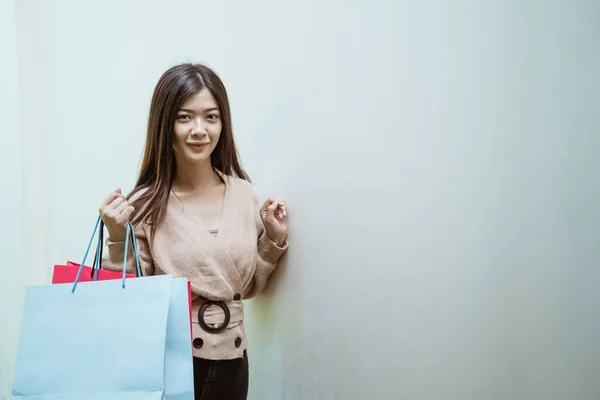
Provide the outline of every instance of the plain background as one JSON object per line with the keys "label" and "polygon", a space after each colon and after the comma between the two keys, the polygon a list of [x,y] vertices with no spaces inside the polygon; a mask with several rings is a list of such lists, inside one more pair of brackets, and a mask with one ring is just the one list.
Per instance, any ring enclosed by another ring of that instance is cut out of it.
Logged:
{"label": "plain background", "polygon": [[291,220],[290,249],[265,294],[247,304],[251,371],[251,399],[457,399],[590,400],[600,398],[599,238],[600,146],[600,4],[595,1],[321,1],[152,1],[2,0],[0,14],[2,143],[0,150],[3,219],[0,242],[3,265],[0,287],[0,398],[8,400],[25,284],[49,283],[53,264],[81,259],[100,205],[111,189],[132,187],[142,155],[148,107],[155,83],[168,66],[187,61],[203,62],[217,70],[228,88],[233,109],[234,129],[244,164],[261,196],[281,196],[286,200]]}

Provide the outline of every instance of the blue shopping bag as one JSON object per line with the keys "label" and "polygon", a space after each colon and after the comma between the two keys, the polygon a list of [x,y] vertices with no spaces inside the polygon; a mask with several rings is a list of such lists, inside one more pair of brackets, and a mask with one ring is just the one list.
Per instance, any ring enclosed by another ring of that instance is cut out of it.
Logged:
{"label": "blue shopping bag", "polygon": [[[98,399],[149,400],[169,399],[193,400],[193,380],[191,346],[189,334],[188,296],[187,279],[175,279],[169,275],[125,279],[128,242],[131,235],[139,277],[139,260],[133,227],[129,225],[127,231],[123,275],[123,280],[96,281],[67,284],[32,286],[27,288],[12,390],[12,399],[43,400],[94,400]],[[98,220],[84,259],[83,266],[98,225]],[[174,377],[176,369],[182,370],[182,376]]]}
{"label": "blue shopping bag", "polygon": [[188,282],[187,278],[173,278],[172,282],[171,295],[167,325],[167,329],[165,363],[165,400],[194,400],[194,385],[192,343],[190,335],[190,318],[189,311]]}

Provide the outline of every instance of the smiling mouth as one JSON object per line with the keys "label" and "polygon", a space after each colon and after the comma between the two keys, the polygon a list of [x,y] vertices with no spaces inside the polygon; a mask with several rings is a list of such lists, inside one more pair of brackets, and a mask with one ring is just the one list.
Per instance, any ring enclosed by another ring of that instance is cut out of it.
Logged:
{"label": "smiling mouth", "polygon": [[189,143],[187,144],[193,147],[203,147],[208,145],[210,143],[206,142],[208,143]]}

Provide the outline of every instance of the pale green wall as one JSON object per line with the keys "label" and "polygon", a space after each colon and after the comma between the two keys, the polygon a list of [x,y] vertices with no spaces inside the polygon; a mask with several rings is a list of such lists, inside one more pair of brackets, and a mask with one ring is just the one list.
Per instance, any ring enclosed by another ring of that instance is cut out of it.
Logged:
{"label": "pale green wall", "polygon": [[17,44],[14,1],[10,0],[0,0],[0,7],[0,82],[0,178],[1,196],[0,205],[1,214],[0,233],[0,252],[2,259],[0,266],[0,400],[6,400],[10,398],[14,360],[18,339],[25,283],[23,225],[22,151],[19,124],[19,106]]}

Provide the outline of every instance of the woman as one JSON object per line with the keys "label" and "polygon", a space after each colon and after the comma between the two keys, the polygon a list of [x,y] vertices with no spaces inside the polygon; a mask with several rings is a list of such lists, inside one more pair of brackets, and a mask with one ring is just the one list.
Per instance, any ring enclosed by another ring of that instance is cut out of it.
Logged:
{"label": "woman", "polygon": [[[242,300],[255,296],[265,287],[281,256],[287,249],[287,210],[282,200],[269,198],[259,210],[257,195],[240,165],[233,136],[229,102],[223,83],[213,71],[202,65],[183,64],[171,68],[162,75],[155,89],[151,103],[144,157],[136,187],[126,199],[119,188],[109,195],[99,209],[109,234],[107,241],[109,253],[103,263],[106,268],[119,269],[122,264],[127,222],[131,221],[135,227],[143,275],[160,274],[187,277],[191,282],[192,291],[194,376],[196,399],[246,399],[248,388],[248,364]],[[127,268],[134,269],[131,261]]]}

